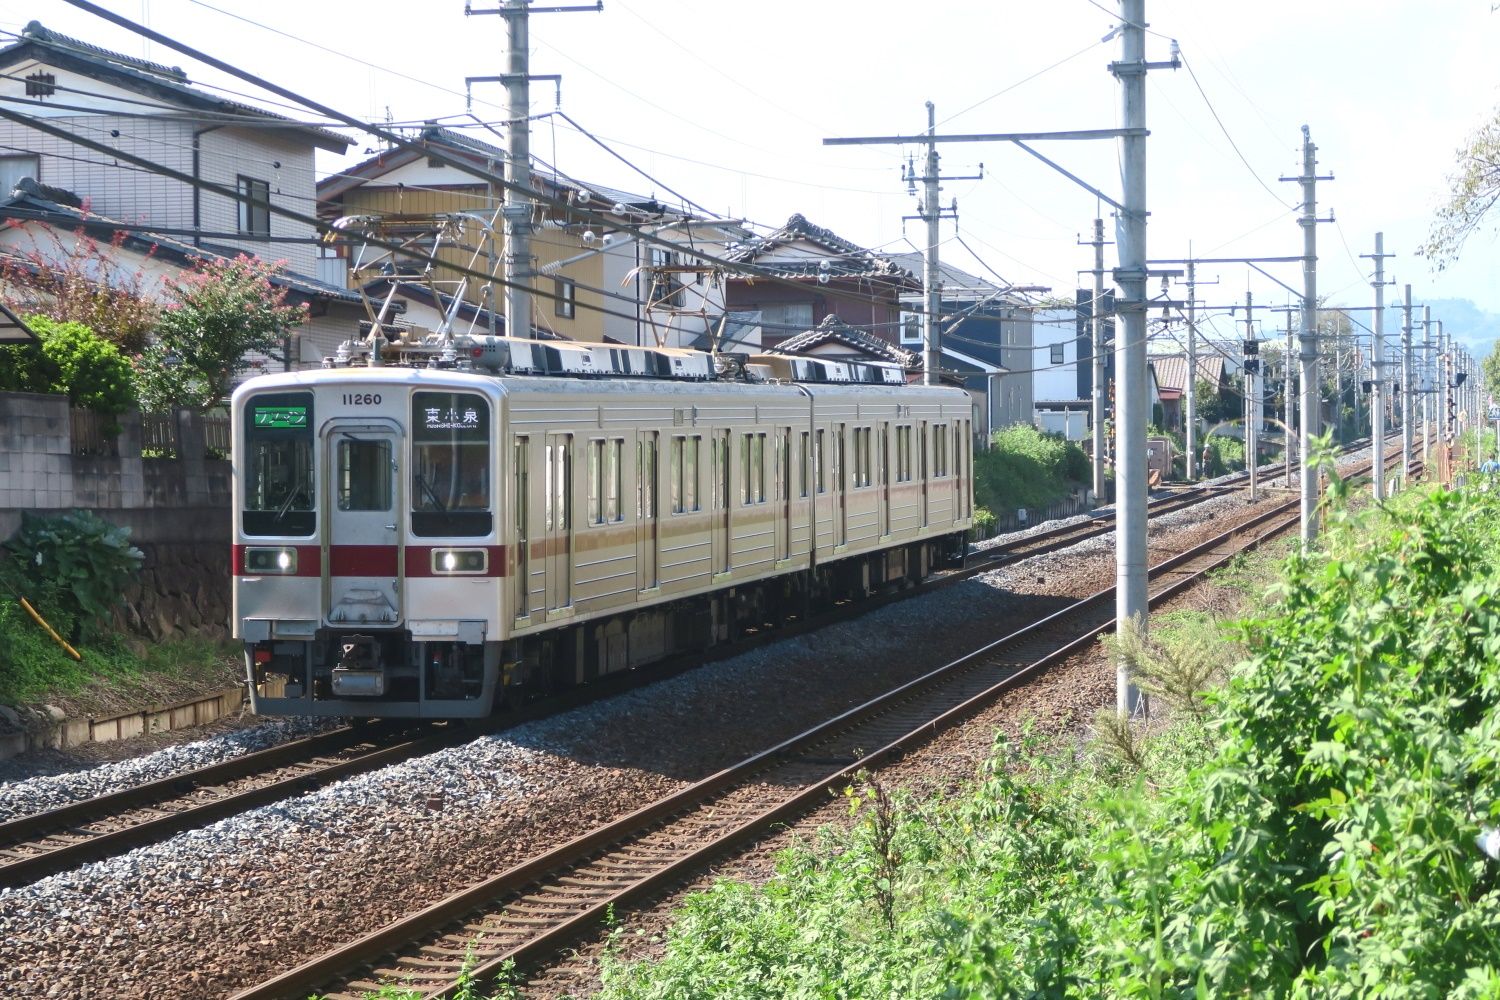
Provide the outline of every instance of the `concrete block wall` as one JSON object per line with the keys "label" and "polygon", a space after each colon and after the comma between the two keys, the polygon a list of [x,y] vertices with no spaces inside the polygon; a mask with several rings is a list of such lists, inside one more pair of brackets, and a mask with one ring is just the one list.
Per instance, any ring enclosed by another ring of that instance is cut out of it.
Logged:
{"label": "concrete block wall", "polygon": [[222,507],[227,530],[231,476],[228,461],[204,458],[204,435],[200,417],[191,411],[178,411],[179,458],[142,458],[139,413],[122,413],[115,457],[73,455],[71,414],[68,401],[64,396],[24,393],[0,393],[0,530],[4,527],[3,512],[81,508],[99,511],[152,510],[170,511],[182,508]]}

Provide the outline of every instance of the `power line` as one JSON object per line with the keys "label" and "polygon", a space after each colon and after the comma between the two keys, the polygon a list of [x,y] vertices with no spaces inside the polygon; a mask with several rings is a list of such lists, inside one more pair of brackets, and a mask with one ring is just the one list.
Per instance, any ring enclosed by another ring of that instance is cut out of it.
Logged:
{"label": "power line", "polygon": [[1191,79],[1204,101],[1216,123],[1238,158],[1256,181],[1274,200],[1291,210],[1294,208],[1270,188],[1250,164],[1224,124],[1212,102],[1204,90],[1185,54],[1181,54],[1180,58],[1183,65],[1188,71]]}

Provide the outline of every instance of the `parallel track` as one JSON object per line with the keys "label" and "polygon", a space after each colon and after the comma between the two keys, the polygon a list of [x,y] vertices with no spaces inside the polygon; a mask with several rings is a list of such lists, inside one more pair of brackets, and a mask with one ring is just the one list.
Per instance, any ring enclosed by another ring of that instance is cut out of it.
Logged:
{"label": "parallel track", "polygon": [[[308,791],[327,783],[431,752],[464,737],[464,733],[436,733],[388,744],[388,736],[402,730],[384,726],[362,731],[345,728],[0,824],[0,887],[15,887],[72,867],[157,841],[243,811]],[[965,568],[940,574],[917,589],[945,586],[1023,559],[1055,551],[1113,531],[1113,513],[1062,526],[996,546],[974,556]],[[734,656],[756,645],[820,627],[906,596],[908,592],[847,606],[788,627],[755,634],[718,652]],[[590,691],[541,702],[496,720],[500,726],[611,695],[631,681],[612,679]],[[1147,509],[1152,517],[1174,512],[1219,495],[1215,488],[1189,487],[1151,501]],[[685,670],[686,661],[636,673],[656,677]]]}
{"label": "parallel track", "polygon": [[[970,717],[1001,695],[1086,647],[1114,622],[1114,588],[1108,588],[740,763],[264,983],[236,994],[234,1000],[298,997],[332,986],[329,998],[358,998],[390,981],[412,986],[429,998],[452,997],[467,955],[479,961],[469,975],[482,984],[511,962],[528,967],[597,927],[608,911],[661,894],[702,870],[725,852],[764,836],[769,829],[826,801],[828,791],[853,781],[858,771],[901,754]],[[1151,567],[1150,596],[1153,606],[1181,592],[1213,568],[1298,524],[1298,500],[1293,498],[1224,533]]]}
{"label": "parallel track", "polygon": [[0,887],[14,887],[101,857],[110,856],[357,773],[383,767],[438,748],[453,735],[433,733],[413,738],[393,727],[373,726],[363,730],[347,728],[335,730],[0,824]]}

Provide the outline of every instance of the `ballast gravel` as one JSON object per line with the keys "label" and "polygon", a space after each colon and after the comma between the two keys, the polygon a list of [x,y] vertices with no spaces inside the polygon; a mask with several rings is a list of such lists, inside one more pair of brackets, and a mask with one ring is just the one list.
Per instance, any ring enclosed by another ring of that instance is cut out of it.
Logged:
{"label": "ballast gravel", "polygon": [[[823,719],[1113,581],[1113,540],[1108,534],[1066,551],[1027,560],[809,634],[772,644],[627,694],[354,778],[113,858],[0,893],[0,995],[216,997],[243,988],[505,868]],[[1237,492],[1170,515],[1172,548],[1188,546],[1254,510]]]}
{"label": "ballast gravel", "polygon": [[230,731],[202,740],[168,746],[149,754],[103,764],[92,768],[60,774],[37,776],[0,785],[0,822],[31,815],[72,803],[218,763],[316,733],[332,726],[328,721],[305,719],[274,719],[249,727]]}

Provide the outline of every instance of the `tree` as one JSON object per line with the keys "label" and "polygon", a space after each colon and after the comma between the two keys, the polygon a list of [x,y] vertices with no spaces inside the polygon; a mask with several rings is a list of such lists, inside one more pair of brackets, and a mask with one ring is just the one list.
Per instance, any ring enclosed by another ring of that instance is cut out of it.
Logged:
{"label": "tree", "polygon": [[161,310],[151,293],[151,282],[143,270],[122,264],[116,254],[126,234],[119,232],[110,244],[101,244],[80,228],[73,233],[71,243],[45,224],[7,220],[2,225],[27,231],[35,245],[14,258],[0,259],[0,287],[6,300],[19,311],[35,313],[57,321],[79,323],[133,357],[144,350]]}
{"label": "tree", "polygon": [[1490,353],[1484,358],[1481,364],[1482,389],[1494,400],[1500,400],[1500,339],[1492,345]]}
{"label": "tree", "polygon": [[1487,215],[1500,198],[1500,111],[1469,136],[1456,152],[1457,172],[1449,177],[1451,188],[1448,201],[1437,210],[1427,241],[1420,250],[1439,271],[1456,260],[1466,240],[1481,228]]}
{"label": "tree", "polygon": [[238,375],[251,367],[253,353],[276,356],[285,332],[306,321],[306,305],[286,305],[287,290],[275,286],[270,279],[282,266],[242,255],[235,258],[198,261],[186,276],[163,283],[169,300],[161,316],[156,337],[137,361],[142,400],[148,409],[163,411],[178,407],[206,410],[225,402]]}

